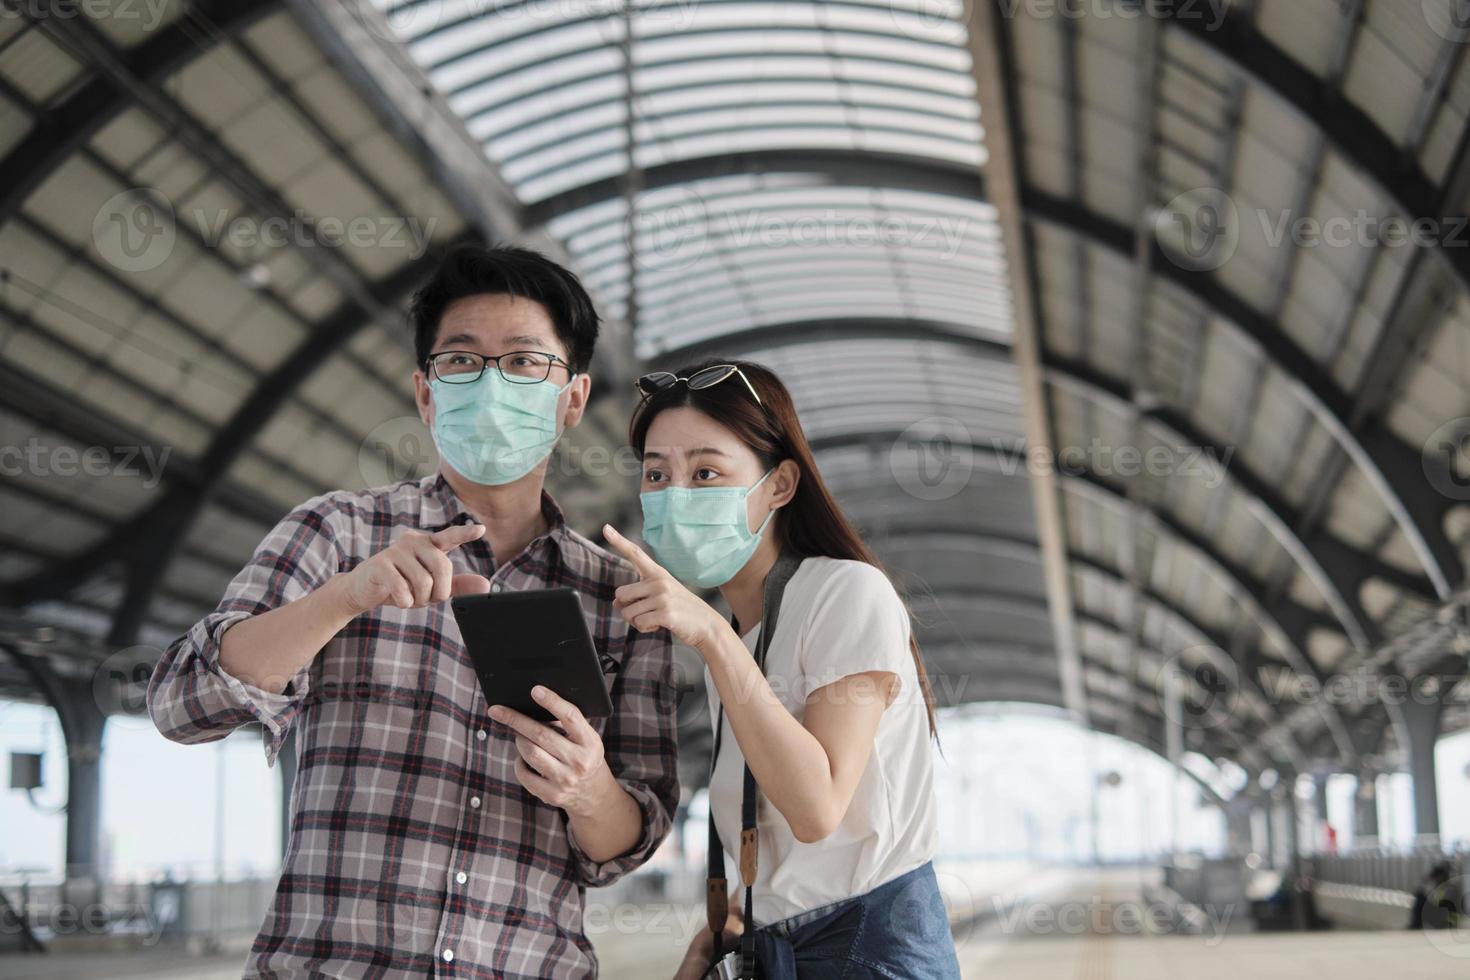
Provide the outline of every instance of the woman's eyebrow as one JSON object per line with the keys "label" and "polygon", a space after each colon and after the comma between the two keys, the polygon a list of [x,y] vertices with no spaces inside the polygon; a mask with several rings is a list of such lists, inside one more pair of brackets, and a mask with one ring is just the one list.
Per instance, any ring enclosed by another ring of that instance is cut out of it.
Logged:
{"label": "woman's eyebrow", "polygon": [[[711,454],[723,457],[729,457],[727,453],[717,448],[711,447],[699,447],[682,454],[689,458],[701,455]],[[651,458],[662,460],[669,458],[667,454],[651,449],[645,449],[642,454],[645,459]]]}

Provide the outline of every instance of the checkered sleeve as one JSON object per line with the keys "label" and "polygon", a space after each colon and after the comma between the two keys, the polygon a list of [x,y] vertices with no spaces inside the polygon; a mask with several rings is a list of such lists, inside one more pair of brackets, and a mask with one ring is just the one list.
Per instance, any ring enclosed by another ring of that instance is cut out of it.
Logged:
{"label": "checkered sleeve", "polygon": [[606,887],[643,864],[669,834],[678,798],[676,759],[676,694],[673,678],[672,640],[666,629],[642,634],[629,627],[625,658],[613,690],[613,712],[603,733],[604,752],[613,775],[640,807],[643,831],[634,847],[623,855],[601,862],[591,860],[578,844],[568,824],[568,837],[578,878],[589,887]]}
{"label": "checkered sleeve", "polygon": [[260,543],[248,564],[233,578],[217,608],[170,645],[156,664],[147,689],[147,710],[160,733],[170,740],[188,744],[219,740],[244,724],[258,723],[263,727],[267,765],[272,765],[308,690],[310,663],[303,666],[277,694],[257,685],[264,677],[233,676],[219,665],[220,643],[225,632],[241,620],[278,608],[320,587],[342,564],[342,552],[330,521],[337,511],[328,497],[318,497],[290,512]]}

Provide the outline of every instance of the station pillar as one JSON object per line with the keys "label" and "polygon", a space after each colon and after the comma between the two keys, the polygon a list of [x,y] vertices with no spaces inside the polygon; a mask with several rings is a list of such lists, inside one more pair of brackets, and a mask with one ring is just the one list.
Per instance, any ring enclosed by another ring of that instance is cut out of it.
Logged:
{"label": "station pillar", "polygon": [[1443,700],[1437,678],[1428,678],[1424,684],[1416,685],[1410,695],[1389,703],[1388,708],[1399,742],[1406,750],[1411,777],[1415,812],[1415,835],[1438,835],[1440,831],[1435,761],[1435,748],[1443,712]]}

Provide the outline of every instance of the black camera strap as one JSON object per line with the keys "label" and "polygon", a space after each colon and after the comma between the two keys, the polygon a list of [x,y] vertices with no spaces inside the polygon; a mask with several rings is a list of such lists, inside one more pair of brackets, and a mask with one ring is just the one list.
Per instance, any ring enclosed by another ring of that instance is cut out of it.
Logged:
{"label": "black camera strap", "polygon": [[[739,869],[744,889],[744,930],[740,939],[741,964],[739,977],[755,978],[755,925],[753,917],[753,886],[756,880],[758,847],[756,820],[758,786],[747,764],[743,772]],[[728,914],[728,894],[723,845],[719,836],[711,806],[708,823],[709,831],[707,892],[706,900],[708,924],[713,934],[714,958],[717,962],[723,955],[723,930]],[[802,560],[783,551],[767,576],[764,589],[760,630],[753,656],[757,666],[764,676],[766,653],[775,629],[784,589]],[[715,723],[715,737],[709,777],[712,782],[722,740],[723,724],[723,703]],[[731,625],[739,636],[740,628],[737,619],[732,614]]]}

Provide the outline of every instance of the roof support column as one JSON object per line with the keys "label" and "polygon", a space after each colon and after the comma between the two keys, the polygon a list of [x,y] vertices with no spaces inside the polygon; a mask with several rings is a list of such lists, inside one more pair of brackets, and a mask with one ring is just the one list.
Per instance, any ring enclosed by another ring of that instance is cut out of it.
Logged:
{"label": "roof support column", "polygon": [[1300,804],[1296,791],[1297,773],[1289,771],[1283,771],[1276,789],[1277,807],[1282,825],[1283,867],[1289,870],[1294,868],[1301,850],[1300,829]]}
{"label": "roof support column", "polygon": [[1307,843],[1306,848],[1311,854],[1327,850],[1327,836],[1326,829],[1330,824],[1327,797],[1327,786],[1331,774],[1326,772],[1312,773],[1313,795],[1313,818],[1311,826],[1311,838]]}
{"label": "roof support column", "polygon": [[92,696],[90,683],[70,682],[66,684],[66,704],[58,707],[58,713],[70,718],[65,725],[68,760],[68,787],[66,821],[66,874],[68,879],[97,881],[99,876],[98,855],[100,824],[102,740],[107,717],[97,707]]}
{"label": "roof support column", "polygon": [[1249,800],[1237,798],[1230,801],[1224,807],[1226,820],[1227,850],[1232,856],[1242,857],[1254,850],[1253,841],[1252,814],[1254,810]]}
{"label": "roof support column", "polygon": [[1353,842],[1356,846],[1364,838],[1377,838],[1379,834],[1376,785],[1377,771],[1366,766],[1356,774],[1357,784],[1354,795],[1353,834]]}
{"label": "roof support column", "polygon": [[65,889],[67,900],[86,905],[98,896],[77,893],[76,889],[100,890],[98,855],[100,838],[101,752],[106,716],[95,698],[90,677],[74,678],[60,676],[44,661],[7,648],[13,659],[30,678],[56,713],[63,732],[67,751],[67,791],[65,845]]}
{"label": "roof support column", "polygon": [[[1055,441],[1041,365],[1042,338],[1038,294],[1022,207],[1020,147],[1015,135],[1018,112],[1009,84],[1009,39],[1001,0],[965,0],[977,94],[985,127],[988,157],[985,167],[986,185],[1000,225],[1010,282],[1014,325],[1013,356],[1020,376],[1025,437],[1028,450],[1055,459]],[[1040,467],[1030,475],[1063,703],[1078,724],[1089,725],[1087,696],[1076,632],[1064,520],[1057,481],[1052,467]]]}
{"label": "roof support column", "polygon": [[1261,801],[1261,823],[1264,827],[1263,851],[1260,852],[1266,857],[1266,867],[1273,868],[1280,868],[1280,862],[1276,856],[1276,850],[1280,845],[1280,834],[1279,829],[1276,825],[1276,793],[1268,792]]}
{"label": "roof support column", "polygon": [[[1440,830],[1434,752],[1443,713],[1443,701],[1437,684],[1432,687],[1417,688],[1409,696],[1391,701],[1388,707],[1398,741],[1406,750],[1412,781],[1415,812],[1415,833],[1419,835],[1438,835]],[[1431,696],[1421,696],[1421,691]]]}

